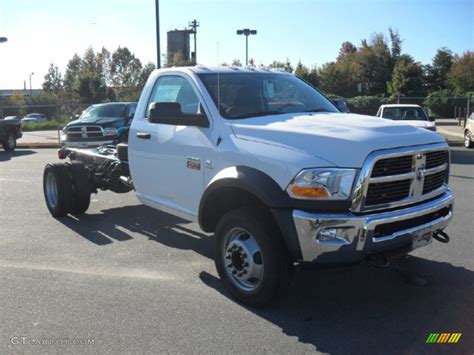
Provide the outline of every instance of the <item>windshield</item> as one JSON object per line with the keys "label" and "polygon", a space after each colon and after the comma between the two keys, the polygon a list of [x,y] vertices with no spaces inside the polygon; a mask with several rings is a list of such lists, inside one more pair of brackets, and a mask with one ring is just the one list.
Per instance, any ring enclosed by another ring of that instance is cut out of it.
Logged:
{"label": "windshield", "polygon": [[428,121],[428,117],[426,115],[424,111],[421,107],[385,107],[383,111],[383,118],[394,120],[417,120]]}
{"label": "windshield", "polygon": [[92,106],[86,109],[82,114],[79,119],[108,118],[125,118],[127,110],[127,105],[123,104],[111,104],[109,105],[104,105]]}
{"label": "windshield", "polygon": [[[316,90],[295,76],[272,73],[224,73],[219,75],[220,114],[224,117],[230,119],[235,119],[277,114],[303,112],[339,112],[332,103]],[[197,74],[211,95],[214,102],[218,107],[217,73]]]}

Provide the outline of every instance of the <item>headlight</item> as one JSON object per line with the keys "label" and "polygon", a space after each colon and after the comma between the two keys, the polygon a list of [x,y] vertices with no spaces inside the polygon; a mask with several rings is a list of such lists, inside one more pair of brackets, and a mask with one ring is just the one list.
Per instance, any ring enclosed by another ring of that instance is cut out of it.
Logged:
{"label": "headlight", "polygon": [[321,168],[319,169],[307,169],[303,170],[293,179],[292,183],[288,186],[287,191],[291,197],[299,199],[321,199],[346,200],[350,198],[353,184],[357,171],[353,169]]}
{"label": "headlight", "polygon": [[107,136],[114,136],[118,133],[117,132],[116,128],[110,127],[104,129],[104,135]]}

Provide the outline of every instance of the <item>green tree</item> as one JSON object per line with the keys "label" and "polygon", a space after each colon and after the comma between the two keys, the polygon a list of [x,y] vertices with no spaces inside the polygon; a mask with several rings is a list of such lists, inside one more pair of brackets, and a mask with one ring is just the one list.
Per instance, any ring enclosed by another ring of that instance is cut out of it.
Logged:
{"label": "green tree", "polygon": [[145,85],[147,80],[150,75],[156,68],[155,64],[149,62],[141,70],[138,82],[138,88],[141,90]]}
{"label": "green tree", "polygon": [[72,92],[77,85],[82,68],[82,60],[80,56],[76,53],[69,61],[67,65],[66,70],[64,77],[64,87],[68,92]]}
{"label": "green tree", "polygon": [[127,47],[118,47],[118,49],[112,54],[110,66],[110,80],[117,99],[127,99],[131,97],[136,97],[140,81],[140,77],[142,70],[142,66],[141,61],[133,55]]}
{"label": "green tree", "polygon": [[358,51],[355,45],[348,41],[342,43],[339,52],[337,59],[337,61],[339,61],[349,56],[351,56]]}
{"label": "green tree", "polygon": [[409,96],[414,96],[421,95],[423,87],[422,78],[422,68],[420,64],[414,61],[414,59],[410,56],[405,54],[405,55],[400,56],[394,67],[391,81],[387,85],[388,93],[394,96],[398,95]]}
{"label": "green tree", "polygon": [[231,66],[240,67],[242,66],[242,64],[240,60],[238,59],[233,59],[231,65]]}
{"label": "green tree", "polygon": [[383,35],[379,33],[374,35],[371,40],[370,45],[366,40],[362,40],[361,46],[358,51],[357,60],[359,71],[359,81],[365,89],[365,92],[369,94],[383,94],[386,92],[387,82],[390,81],[394,63],[389,47]]}
{"label": "green tree", "polygon": [[293,72],[293,68],[288,58],[287,57],[286,62],[277,61],[273,61],[270,65],[271,68],[281,69],[287,72],[291,73]]}
{"label": "green tree", "polygon": [[43,90],[49,93],[53,93],[58,94],[61,89],[62,91],[63,87],[63,80],[61,72],[60,72],[58,67],[52,63],[51,63],[47,73],[44,77],[44,81],[42,85]]}
{"label": "green tree", "polygon": [[468,51],[464,52],[462,56],[456,56],[450,71],[448,74],[448,81],[451,87],[457,95],[464,95],[468,92],[474,91],[474,51]]}
{"label": "green tree", "polygon": [[391,54],[393,62],[397,61],[401,54],[402,46],[401,47],[402,43],[403,42],[398,33],[398,31],[394,30],[393,29],[389,27],[389,34],[391,42]]}
{"label": "green tree", "polygon": [[443,90],[449,87],[448,79],[448,75],[450,71],[453,64],[454,58],[453,54],[450,50],[445,47],[438,49],[436,54],[432,60],[432,64],[425,67],[425,77],[427,89],[431,91],[436,90]]}
{"label": "green tree", "polygon": [[300,78],[304,80],[312,85],[316,87],[319,87],[320,81],[319,75],[316,66],[312,68],[311,69],[305,66],[299,61],[296,67],[295,71],[295,75]]}
{"label": "green tree", "polygon": [[168,54],[166,57],[166,62],[165,66],[168,67],[174,67],[189,66],[194,64],[189,60],[188,60],[183,57],[183,53],[181,51],[177,51],[170,56]]}

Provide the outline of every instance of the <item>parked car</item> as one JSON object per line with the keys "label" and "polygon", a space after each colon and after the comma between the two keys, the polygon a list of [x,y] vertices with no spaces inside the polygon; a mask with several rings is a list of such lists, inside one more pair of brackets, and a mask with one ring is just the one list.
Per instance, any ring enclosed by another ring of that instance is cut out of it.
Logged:
{"label": "parked car", "polygon": [[18,120],[21,118],[17,116],[7,116],[3,119],[6,120]]}
{"label": "parked car", "polygon": [[336,107],[341,112],[346,113],[350,113],[350,110],[348,106],[346,101],[342,99],[333,99],[331,100]]}
{"label": "parked car", "polygon": [[[449,237],[443,230],[452,219],[454,196],[448,185],[449,169],[449,146],[440,134],[374,117],[340,113],[333,104],[316,90],[290,73],[254,68],[220,69],[201,67],[180,67],[155,70],[145,85],[131,126],[129,144],[93,149],[60,149],[57,157],[71,161],[46,165],[43,176],[43,188],[47,208],[54,217],[87,212],[92,192],[106,190],[123,193],[134,190],[142,203],[199,224],[203,231],[215,234],[214,258],[218,274],[232,296],[248,305],[261,307],[288,288],[295,263],[335,264],[367,261],[378,266],[388,266],[390,258],[430,244],[434,240],[448,243]],[[77,223],[88,223],[86,219],[79,219]]]}
{"label": "parked car", "polygon": [[79,118],[67,124],[63,129],[61,137],[61,142],[63,147],[89,148],[107,144],[116,144],[122,142],[127,142],[129,128],[137,106],[137,102],[117,102],[113,103],[108,103],[92,105],[83,112]]}
{"label": "parked car", "polygon": [[21,120],[22,125],[26,125],[30,124],[37,123],[47,122],[48,120],[46,116],[44,114],[40,113],[30,113],[32,114],[28,114],[22,119]]}
{"label": "parked car", "polygon": [[464,133],[464,138],[465,147],[468,148],[474,148],[474,113],[472,113],[468,119],[466,123],[466,125]]}
{"label": "parked car", "polygon": [[421,106],[413,104],[389,104],[385,105],[381,105],[376,115],[378,117],[394,120],[401,121],[408,124],[421,128],[427,129],[432,131],[436,131],[436,127],[434,118],[428,116]]}
{"label": "parked car", "polygon": [[5,151],[13,151],[16,147],[16,140],[22,137],[21,124],[20,120],[10,119],[0,120],[0,142],[3,147]]}

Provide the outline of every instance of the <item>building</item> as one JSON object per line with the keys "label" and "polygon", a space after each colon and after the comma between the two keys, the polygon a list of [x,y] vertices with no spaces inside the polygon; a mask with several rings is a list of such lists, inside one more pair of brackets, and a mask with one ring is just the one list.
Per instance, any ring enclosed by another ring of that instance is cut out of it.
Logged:
{"label": "building", "polygon": [[176,53],[181,52],[182,57],[184,61],[190,60],[190,38],[189,34],[193,32],[188,29],[180,30],[175,29],[175,30],[167,32],[167,52],[168,58],[172,58]]}

